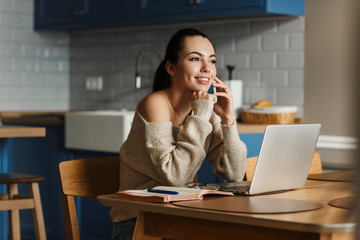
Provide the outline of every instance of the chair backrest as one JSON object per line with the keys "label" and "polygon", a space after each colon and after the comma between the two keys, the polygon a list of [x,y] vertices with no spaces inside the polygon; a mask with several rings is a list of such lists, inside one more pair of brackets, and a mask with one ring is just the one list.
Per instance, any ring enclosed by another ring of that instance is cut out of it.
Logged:
{"label": "chair backrest", "polygon": [[[313,156],[312,162],[310,167],[309,174],[313,174],[322,173],[322,167],[320,155],[318,152],[315,152]],[[250,181],[252,180],[256,165],[258,157],[256,156],[247,159],[247,165],[245,175],[245,180]]]}
{"label": "chair backrest", "polygon": [[64,219],[65,233],[66,239],[80,239],[76,209],[74,196],[92,198],[94,198],[99,195],[104,194],[115,193],[119,187],[119,166],[120,162],[118,156],[111,156],[109,157],[99,157],[93,158],[72,160],[61,162],[59,166],[62,202]]}

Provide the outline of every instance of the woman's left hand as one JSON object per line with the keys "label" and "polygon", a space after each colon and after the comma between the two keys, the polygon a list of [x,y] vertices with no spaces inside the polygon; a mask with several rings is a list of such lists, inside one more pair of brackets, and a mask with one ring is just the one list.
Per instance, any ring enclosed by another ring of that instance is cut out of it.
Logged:
{"label": "woman's left hand", "polygon": [[221,123],[229,126],[233,124],[235,120],[234,121],[233,108],[233,98],[229,89],[224,82],[222,82],[219,78],[215,77],[215,78],[212,85],[216,89],[216,93],[213,94],[219,97],[217,102],[215,103],[214,107],[214,111],[221,119]]}

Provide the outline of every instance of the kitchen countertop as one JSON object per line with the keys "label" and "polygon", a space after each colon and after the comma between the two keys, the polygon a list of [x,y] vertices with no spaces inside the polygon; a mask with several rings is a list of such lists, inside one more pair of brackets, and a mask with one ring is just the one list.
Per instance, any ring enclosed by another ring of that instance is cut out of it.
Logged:
{"label": "kitchen countertop", "polygon": [[46,135],[46,129],[43,127],[34,127],[14,126],[0,126],[0,138],[11,138],[30,137],[45,137]]}
{"label": "kitchen countertop", "polygon": [[[12,112],[0,112],[1,122],[8,124],[13,124],[36,125],[42,125],[47,126],[52,125],[56,125],[60,126],[65,124],[65,114],[69,111],[26,111]],[[267,124],[250,124],[238,123],[237,128],[239,133],[262,133],[265,131]],[[302,123],[302,119],[296,119],[294,123]]]}
{"label": "kitchen countertop", "polygon": [[59,126],[64,125],[64,120],[65,114],[69,111],[30,111],[12,112],[8,111],[10,112],[0,112],[0,118],[2,123],[10,124],[14,124],[35,125],[43,125],[47,126],[51,125],[54,126],[55,125]]}
{"label": "kitchen countertop", "polygon": [[[238,123],[237,126],[238,132],[241,133],[264,133],[266,128],[269,125],[267,124],[252,124]],[[295,119],[295,124],[299,124],[303,123],[303,120],[299,118],[300,119]]]}

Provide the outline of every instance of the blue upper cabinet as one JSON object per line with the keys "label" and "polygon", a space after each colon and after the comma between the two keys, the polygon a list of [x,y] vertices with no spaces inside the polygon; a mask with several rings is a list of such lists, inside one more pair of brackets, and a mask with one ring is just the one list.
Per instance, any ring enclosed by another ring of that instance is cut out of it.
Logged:
{"label": "blue upper cabinet", "polygon": [[288,16],[286,15],[300,16],[304,16],[304,0],[101,0],[55,0],[51,1],[47,0],[35,0],[35,30],[58,29],[70,30],[75,29],[123,26],[159,23],[184,22],[192,21],[213,20],[237,18],[248,18],[278,16]]}
{"label": "blue upper cabinet", "polygon": [[100,27],[113,25],[120,21],[124,22],[124,23],[128,21],[131,15],[131,1],[127,0],[51,0],[53,1],[45,0],[35,0],[35,30],[60,29],[76,29]]}
{"label": "blue upper cabinet", "polygon": [[304,16],[304,0],[221,0],[198,0],[196,6],[199,11],[203,13],[206,12],[215,12],[219,13],[226,14],[226,16],[244,17],[248,17],[275,16],[285,15]]}
{"label": "blue upper cabinet", "polygon": [[287,16],[291,15],[296,16],[304,16],[304,0],[179,0],[175,1],[163,0],[136,0],[135,3],[133,16],[136,16],[133,22],[142,23],[158,23],[201,20],[212,20],[238,18],[246,18],[280,16]]}

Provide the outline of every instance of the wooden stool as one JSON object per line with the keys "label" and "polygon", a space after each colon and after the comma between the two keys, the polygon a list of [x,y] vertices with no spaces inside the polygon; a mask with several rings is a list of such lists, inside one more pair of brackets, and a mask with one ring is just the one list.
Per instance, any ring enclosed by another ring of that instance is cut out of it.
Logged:
{"label": "wooden stool", "polygon": [[[46,179],[44,177],[40,176],[18,173],[5,173],[0,175],[0,184],[7,184],[7,193],[3,194],[0,194],[0,211],[9,211],[9,227],[11,233],[12,239],[21,239],[20,229],[19,210],[26,209],[33,209],[33,216],[36,239],[41,240],[46,239],[45,227],[42,208],[39,188],[38,181],[43,181]],[[29,196],[25,195],[18,195],[18,184],[27,182],[29,189]]]}

